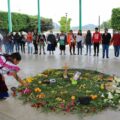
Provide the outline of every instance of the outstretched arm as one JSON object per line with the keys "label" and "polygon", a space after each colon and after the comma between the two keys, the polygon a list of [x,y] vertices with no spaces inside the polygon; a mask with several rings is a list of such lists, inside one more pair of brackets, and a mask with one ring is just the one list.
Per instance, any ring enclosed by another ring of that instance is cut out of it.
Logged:
{"label": "outstretched arm", "polygon": [[17,72],[12,72],[12,75],[21,85],[26,86],[27,86],[27,84],[23,82],[21,78],[18,76]]}

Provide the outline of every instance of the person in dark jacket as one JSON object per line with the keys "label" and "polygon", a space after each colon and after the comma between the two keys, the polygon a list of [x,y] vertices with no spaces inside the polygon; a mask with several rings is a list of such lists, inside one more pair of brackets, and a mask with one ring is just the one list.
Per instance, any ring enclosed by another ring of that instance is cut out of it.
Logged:
{"label": "person in dark jacket", "polygon": [[111,38],[111,34],[107,32],[109,31],[107,30],[109,29],[105,28],[105,31],[102,35],[102,40],[103,52],[103,56],[102,56],[104,59],[106,53],[106,58],[109,58],[109,47]]}
{"label": "person in dark jacket", "polygon": [[34,50],[35,51],[34,54],[38,54],[38,40],[37,42],[38,35],[37,30],[34,30],[33,36],[33,40]]}
{"label": "person in dark jacket", "polygon": [[88,51],[90,56],[91,55],[91,51],[92,39],[91,31],[89,30],[88,29],[85,39],[86,50],[86,54],[84,55],[88,55]]}
{"label": "person in dark jacket", "polygon": [[20,52],[19,51],[20,47],[19,49],[20,45],[20,36],[18,32],[17,31],[14,37],[14,40],[16,52]]}
{"label": "person in dark jacket", "polygon": [[57,45],[56,38],[52,31],[51,31],[47,38],[47,45],[48,43],[47,49],[49,52],[50,55],[51,53],[52,51],[52,54],[54,54],[55,48]]}
{"label": "person in dark jacket", "polygon": [[41,55],[42,52],[41,51],[43,48],[43,54],[47,54],[45,52],[45,48],[46,38],[44,34],[42,33],[38,35],[38,42],[40,50],[39,56],[40,55]]}

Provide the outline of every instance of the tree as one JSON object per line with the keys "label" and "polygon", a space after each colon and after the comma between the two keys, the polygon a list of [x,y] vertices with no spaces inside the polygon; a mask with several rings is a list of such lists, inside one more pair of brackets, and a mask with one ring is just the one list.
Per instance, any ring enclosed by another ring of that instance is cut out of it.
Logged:
{"label": "tree", "polygon": [[[37,25],[38,21],[37,16],[31,16],[23,14],[16,13],[12,13],[12,25],[13,31],[23,31],[23,30],[25,31],[37,29],[38,23]],[[53,23],[52,19],[44,18],[42,16],[41,21],[41,31],[45,31],[50,30],[53,28]],[[8,30],[8,16],[7,12],[0,12],[0,29],[4,30]]]}
{"label": "tree", "polygon": [[107,20],[109,21],[104,21],[101,25],[100,27],[103,29],[106,28],[111,28],[111,20]]}
{"label": "tree", "polygon": [[60,24],[60,31],[67,32],[70,30],[70,26],[71,20],[69,17],[67,20],[67,18],[63,16],[63,18],[62,16],[59,22]]}
{"label": "tree", "polygon": [[120,8],[114,8],[112,11],[111,24],[112,28],[115,30],[120,30]]}

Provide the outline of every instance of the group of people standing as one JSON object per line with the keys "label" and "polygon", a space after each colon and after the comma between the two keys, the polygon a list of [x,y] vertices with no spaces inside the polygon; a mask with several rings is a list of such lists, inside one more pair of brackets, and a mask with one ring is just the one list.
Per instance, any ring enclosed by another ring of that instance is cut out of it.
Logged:
{"label": "group of people standing", "polygon": [[[79,56],[79,52],[82,56],[82,49],[85,44],[86,48],[86,54],[84,55],[91,55],[91,48],[92,44],[93,46],[94,55],[92,56],[99,56],[99,48],[101,43],[102,45],[102,58],[109,58],[109,46],[112,45],[113,45],[114,49],[114,53],[115,57],[119,57],[120,51],[120,33],[116,31],[117,32],[114,32],[113,36],[109,33],[107,28],[104,29],[104,33],[101,34],[98,30],[98,29],[96,26],[94,34],[93,32],[93,36],[90,30],[88,30],[86,35],[82,35],[82,32],[80,31],[79,30],[76,36],[75,36],[72,31],[72,30],[68,33],[67,40],[67,41],[69,45],[70,51],[71,56],[72,54],[75,55],[75,44],[77,47],[77,52]],[[73,52],[71,51],[73,48]]]}
{"label": "group of people standing", "polygon": [[[5,52],[9,54],[14,52],[18,52],[32,54],[46,54],[45,45],[47,45],[47,51],[49,51],[49,54],[54,54],[54,53],[59,43],[60,55],[64,54],[65,56],[66,52],[66,45],[69,45],[69,49],[70,55],[82,55],[83,53],[83,46],[86,46],[86,54],[84,55],[91,55],[92,48],[91,46],[93,45],[94,56],[99,56],[99,47],[101,43],[103,48],[102,51],[102,57],[105,58],[109,58],[109,47],[112,43],[113,44],[115,57],[117,57],[119,56],[120,48],[120,34],[117,32],[114,33],[112,37],[107,28],[105,28],[104,33],[101,34],[98,30],[98,28],[95,28],[95,33],[94,31],[93,35],[89,29],[86,34],[82,34],[82,31],[78,30],[79,31],[75,34],[71,29],[67,34],[62,31],[58,34],[56,35],[55,36],[51,30],[50,32],[47,36],[42,33],[38,34],[36,30],[34,32],[30,32],[30,30],[26,35],[22,34],[20,35],[18,32],[14,35],[11,33],[2,38],[5,48]],[[2,43],[0,43],[0,47],[2,50]],[[27,44],[27,52],[25,47]],[[77,52],[74,51],[77,49]]]}

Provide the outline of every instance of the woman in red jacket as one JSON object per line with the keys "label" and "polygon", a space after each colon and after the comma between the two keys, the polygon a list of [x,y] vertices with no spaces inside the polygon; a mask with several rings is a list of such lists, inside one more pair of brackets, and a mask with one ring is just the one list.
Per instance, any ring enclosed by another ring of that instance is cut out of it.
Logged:
{"label": "woman in red jacket", "polygon": [[116,32],[115,34],[114,32],[111,42],[113,44],[114,48],[114,53],[115,57],[119,57],[120,45],[120,34]]}

